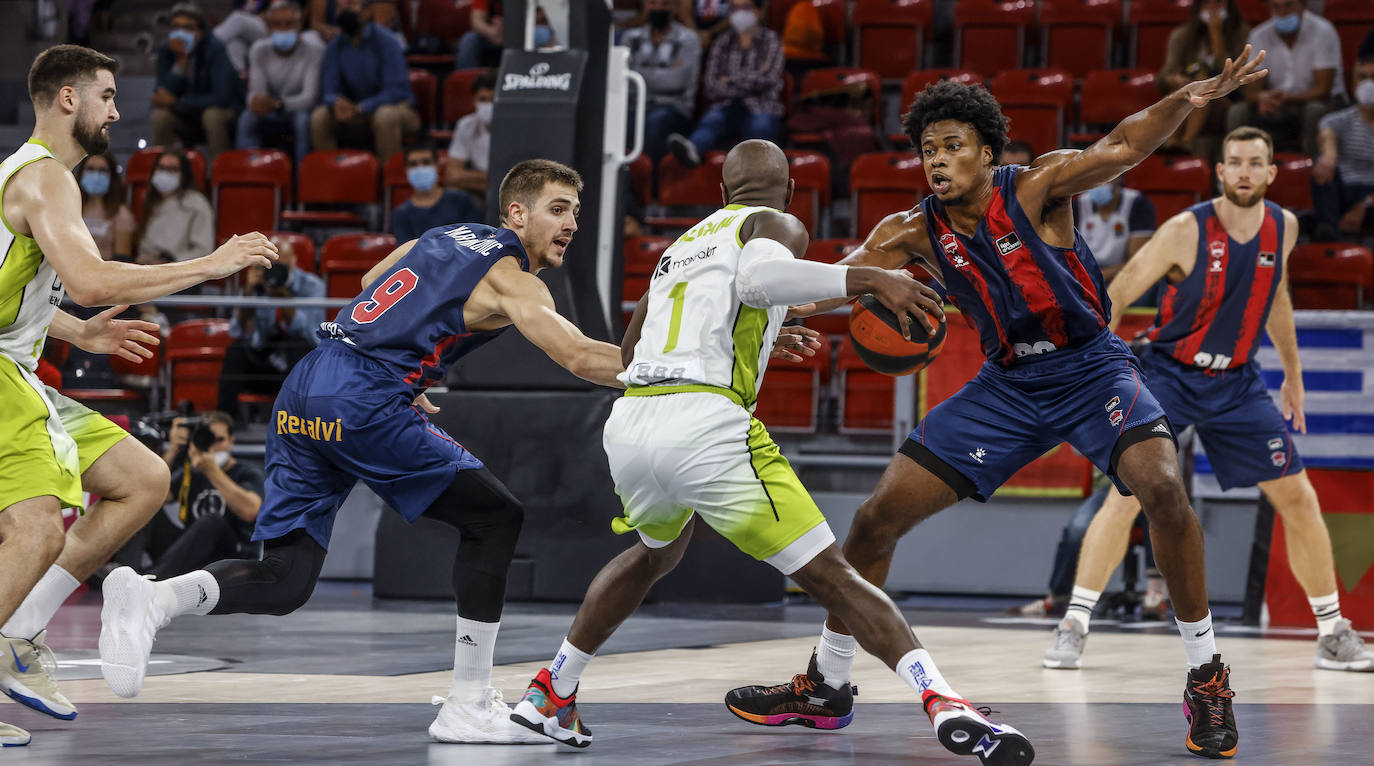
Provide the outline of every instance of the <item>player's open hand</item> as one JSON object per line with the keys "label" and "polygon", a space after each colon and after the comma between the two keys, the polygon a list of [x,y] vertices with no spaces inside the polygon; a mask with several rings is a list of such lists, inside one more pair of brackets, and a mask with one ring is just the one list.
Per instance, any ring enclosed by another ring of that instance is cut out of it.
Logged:
{"label": "player's open hand", "polygon": [[[903,337],[911,340],[910,327],[912,317],[916,317],[932,336],[937,330],[936,322],[944,317],[941,299],[933,289],[916,279],[904,269],[880,270],[880,275],[874,281],[869,292],[897,316]],[[932,315],[938,319],[933,320]]]}
{"label": "player's open hand", "polygon": [[1258,68],[1266,57],[1266,51],[1260,50],[1254,59],[1250,59],[1251,47],[1248,43],[1237,61],[1227,57],[1221,73],[1208,79],[1194,82],[1186,86],[1189,101],[1196,107],[1201,107],[1214,100],[1224,97],[1241,86],[1260,80],[1266,76],[1268,70]]}
{"label": "player's open hand", "polygon": [[788,325],[780,328],[779,334],[774,344],[770,357],[791,362],[802,362],[804,357],[813,357],[821,346],[818,332],[812,329],[797,325]]}
{"label": "player's open hand", "polygon": [[1304,387],[1301,380],[1292,380],[1286,376],[1281,385],[1280,395],[1283,418],[1287,421],[1292,421],[1292,428],[1303,434],[1307,433],[1304,409]]}
{"label": "player's open hand", "polygon": [[250,266],[260,266],[269,269],[278,257],[277,246],[266,236],[259,232],[252,232],[248,234],[233,236],[209,256],[215,267],[212,279],[228,277]]}
{"label": "player's open hand", "polygon": [[77,344],[81,349],[93,353],[114,355],[136,364],[154,356],[154,351],[149,346],[160,345],[159,328],[157,324],[141,320],[123,320],[114,318],[127,309],[127,304],[112,307],[85,321],[82,326],[81,340]]}

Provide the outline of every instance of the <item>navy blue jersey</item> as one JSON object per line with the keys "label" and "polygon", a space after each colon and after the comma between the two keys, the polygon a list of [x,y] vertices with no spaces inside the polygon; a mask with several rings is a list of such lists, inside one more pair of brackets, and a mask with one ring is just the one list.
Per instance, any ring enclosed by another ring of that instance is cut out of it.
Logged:
{"label": "navy blue jersey", "polygon": [[1108,323],[1110,305],[1099,267],[1086,244],[1075,228],[1073,249],[1051,247],[1040,238],[1016,197],[1015,178],[1023,166],[1003,166],[995,169],[992,199],[972,238],[954,231],[938,198],[931,194],[922,201],[928,235],[940,266],[946,288],[953,301],[977,329],[987,360],[1009,368],[1021,359],[1082,346],[1098,337]]}
{"label": "navy blue jersey", "polygon": [[504,256],[516,256],[523,270],[529,271],[529,260],[517,235],[512,230],[477,224],[458,224],[430,229],[417,240],[412,249],[340,312],[334,321],[321,324],[320,337],[344,343],[357,352],[378,362],[383,369],[417,393],[444,379],[449,367],[459,358],[495,338],[507,328],[488,332],[468,332],[463,317],[464,303],[491,267]]}
{"label": "navy blue jersey", "polygon": [[1196,222],[1198,243],[1195,264],[1187,277],[1176,285],[1168,285],[1149,335],[1154,350],[1164,352],[1182,365],[1218,370],[1245,366],[1256,348],[1282,276],[1282,249],[1285,233],[1283,209],[1272,201],[1264,201],[1265,217],[1257,235],[1244,244],[1231,238],[1217,216],[1211,200],[1190,207]]}

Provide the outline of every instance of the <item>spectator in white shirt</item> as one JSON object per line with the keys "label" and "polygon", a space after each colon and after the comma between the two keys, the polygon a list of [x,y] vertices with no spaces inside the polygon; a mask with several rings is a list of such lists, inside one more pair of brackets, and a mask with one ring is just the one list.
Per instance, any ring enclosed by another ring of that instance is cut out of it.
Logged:
{"label": "spectator in white shirt", "polygon": [[275,0],[266,15],[271,31],[270,36],[254,43],[249,52],[250,66],[247,107],[239,116],[236,149],[260,148],[266,135],[294,132],[295,159],[298,163],[311,148],[310,115],[320,98],[320,73],[324,50],[312,37],[303,37],[300,32],[303,14],[299,5],[291,0]]}
{"label": "spectator in white shirt", "polygon": [[476,111],[459,119],[455,126],[448,152],[445,171],[445,185],[467,191],[481,204],[485,202],[491,135],[492,111],[496,80],[495,72],[488,70],[473,80],[472,90]]}

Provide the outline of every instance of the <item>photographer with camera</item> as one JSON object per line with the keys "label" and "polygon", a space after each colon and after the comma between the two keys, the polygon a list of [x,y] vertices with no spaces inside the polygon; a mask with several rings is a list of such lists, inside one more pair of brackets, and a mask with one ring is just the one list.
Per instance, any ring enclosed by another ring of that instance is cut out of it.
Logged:
{"label": "photographer with camera", "polygon": [[[227,347],[222,369],[218,398],[218,410],[227,413],[238,413],[238,394],[245,392],[275,396],[293,365],[318,344],[315,331],[325,319],[325,309],[321,307],[300,308],[290,307],[272,308],[237,308],[229,333],[235,340]],[[324,281],[315,274],[296,268],[296,254],[288,241],[276,239],[280,260],[270,269],[256,267],[245,270],[245,295],[280,297],[325,297],[326,291]]]}
{"label": "photographer with camera", "polygon": [[145,545],[154,565],[146,572],[163,579],[192,571],[219,559],[255,555],[256,547],[251,538],[262,499],[264,480],[261,471],[238,461],[232,456],[234,419],[224,412],[216,411],[194,416],[177,417],[172,422],[163,459],[171,469],[171,483],[164,510],[149,523]]}

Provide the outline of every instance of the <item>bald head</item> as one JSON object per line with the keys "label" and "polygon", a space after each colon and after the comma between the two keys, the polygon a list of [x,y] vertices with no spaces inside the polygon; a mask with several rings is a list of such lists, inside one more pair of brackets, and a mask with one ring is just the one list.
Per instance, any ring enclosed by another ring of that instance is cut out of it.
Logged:
{"label": "bald head", "polygon": [[788,161],[783,151],[775,144],[767,140],[751,139],[736,145],[726,156],[723,168],[723,186],[727,203],[764,205],[784,209],[790,197],[791,186]]}

